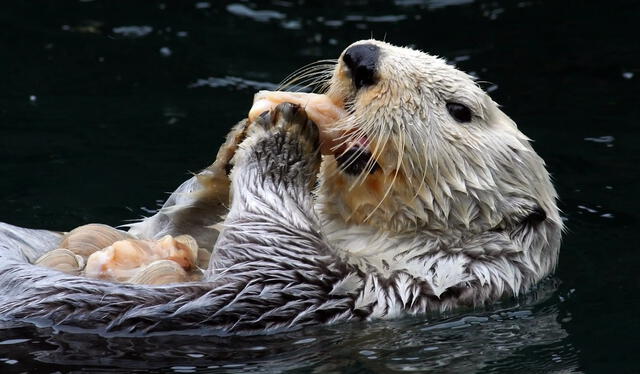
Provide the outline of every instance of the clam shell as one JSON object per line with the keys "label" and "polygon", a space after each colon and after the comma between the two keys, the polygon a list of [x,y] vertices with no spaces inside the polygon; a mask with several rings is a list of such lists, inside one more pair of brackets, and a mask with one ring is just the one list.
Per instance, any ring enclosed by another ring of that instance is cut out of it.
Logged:
{"label": "clam shell", "polygon": [[65,248],[80,256],[87,257],[93,253],[109,246],[115,242],[121,240],[134,238],[131,235],[125,232],[103,224],[87,224],[76,228],[67,234],[66,234],[59,247]]}
{"label": "clam shell", "polygon": [[170,260],[159,260],[151,263],[133,276],[129,281],[129,283],[138,284],[157,285],[184,282],[189,280],[189,276],[181,266],[175,262]]}
{"label": "clam shell", "polygon": [[33,263],[36,265],[53,269],[69,274],[78,275],[85,265],[84,258],[75,254],[69,250],[64,248],[59,248],[45,253]]}

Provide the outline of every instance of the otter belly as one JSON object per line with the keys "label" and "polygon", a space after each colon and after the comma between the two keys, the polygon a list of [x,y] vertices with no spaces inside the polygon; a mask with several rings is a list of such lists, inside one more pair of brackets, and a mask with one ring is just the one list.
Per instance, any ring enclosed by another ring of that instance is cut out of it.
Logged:
{"label": "otter belly", "polygon": [[[231,175],[232,201],[208,268],[202,280],[158,285],[123,283],[80,276],[32,264],[38,258],[55,248],[65,239],[75,245],[74,239],[52,232],[17,228],[3,223],[0,227],[0,318],[36,321],[41,325],[54,325],[58,328],[87,329],[105,334],[136,334],[166,331],[205,330],[211,333],[261,333],[320,323],[343,321],[357,317],[351,310],[359,278],[352,268],[333,255],[323,241],[313,209],[312,191],[319,168],[318,131],[298,106],[283,104],[250,125],[234,157]],[[99,236],[103,245],[120,238],[111,247],[119,242],[121,253],[109,253],[116,256],[122,254],[143,264],[142,254],[131,245],[139,243],[128,234],[107,229],[108,235]],[[178,237],[159,240],[169,255],[181,241]],[[101,253],[97,245],[88,257]],[[185,259],[179,256],[172,263],[180,263]],[[88,254],[87,246],[77,253]]]}

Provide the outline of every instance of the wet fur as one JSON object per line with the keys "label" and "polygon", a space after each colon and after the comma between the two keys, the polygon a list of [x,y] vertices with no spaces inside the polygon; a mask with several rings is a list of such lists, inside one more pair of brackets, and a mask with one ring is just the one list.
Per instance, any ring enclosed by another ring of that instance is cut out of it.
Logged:
{"label": "wet fur", "polygon": [[[556,204],[557,196],[543,161],[530,146],[529,140],[470,76],[432,55],[374,40],[366,40],[354,44],[374,44],[380,49],[375,85],[355,91],[349,72],[341,61],[334,66],[327,95],[345,102],[350,114],[335,125],[345,130],[345,144],[366,135],[373,158],[368,168],[356,177],[342,171],[332,156],[326,157],[322,165],[317,207],[325,235],[342,258],[362,271],[379,275],[383,281],[368,279],[363,298],[377,299],[372,315],[380,316],[402,314],[407,308],[405,301],[426,294],[432,295],[425,308],[440,310],[489,302],[502,295],[519,295],[556,269],[563,225]],[[446,111],[447,102],[462,103],[471,109],[473,116],[469,123],[459,123]]]}
{"label": "wet fur", "polygon": [[[345,99],[351,114],[338,126],[366,133],[372,141],[371,152],[380,169],[354,176],[342,174],[333,156],[319,156],[315,150],[317,135],[299,114],[283,121],[282,109],[245,130],[237,127],[235,142],[247,137],[236,152],[231,180],[231,207],[225,219],[204,282],[151,287],[111,283],[70,276],[28,264],[38,253],[54,248],[57,234],[0,225],[0,317],[119,334],[209,329],[224,333],[258,333],[319,323],[391,317],[486,304],[504,296],[520,294],[552,272],[556,265],[562,228],[554,190],[544,164],[517,127],[469,77],[435,57],[420,52],[373,41],[379,44],[383,51],[379,83],[369,91],[354,92],[339,64],[334,66],[328,94]],[[219,197],[208,188],[207,178],[226,178],[226,166],[223,162],[181,186],[157,215],[131,227],[135,233],[150,237],[197,225],[213,226],[226,211],[226,191]],[[453,97],[474,108],[474,122],[466,128],[452,122],[440,104]],[[214,242],[217,234],[206,231],[197,238],[203,246]],[[212,202],[209,210],[192,210],[203,200]],[[319,167],[319,188],[314,185]]]}
{"label": "wet fur", "polygon": [[55,325],[59,328],[90,330],[105,334],[135,334],[167,331],[206,330],[215,333],[258,333],[354,318],[352,289],[341,290],[340,285],[356,277],[354,270],[335,257],[323,241],[315,215],[311,190],[314,184],[320,160],[317,151],[317,131],[300,112],[294,123],[284,119],[278,112],[277,126],[264,118],[251,128],[251,133],[235,156],[235,169],[232,174],[234,200],[215,248],[209,269],[203,281],[165,286],[148,286],[113,283],[69,275],[29,264],[40,254],[55,247],[61,238],[58,234],[45,231],[23,229],[4,224],[0,228],[0,314],[3,319],[26,320],[41,325]]}

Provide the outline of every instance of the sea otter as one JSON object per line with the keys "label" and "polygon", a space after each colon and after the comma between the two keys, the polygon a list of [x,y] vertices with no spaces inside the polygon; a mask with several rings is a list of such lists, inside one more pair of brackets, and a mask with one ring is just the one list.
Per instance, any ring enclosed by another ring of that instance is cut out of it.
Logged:
{"label": "sea otter", "polygon": [[557,264],[562,228],[554,189],[545,165],[515,124],[469,76],[431,54],[369,39],[349,45],[334,65],[305,73],[329,75],[325,97],[343,112],[324,124],[304,102],[277,104],[277,93],[270,97],[260,114],[239,123],[229,135],[214,164],[180,186],[157,214],[131,227],[128,233],[138,238],[158,239],[167,235],[191,235],[201,247],[214,248],[203,280],[156,286],[109,282],[71,275],[31,264],[39,255],[60,245],[61,234],[0,224],[0,318],[24,320],[60,328],[87,329],[107,334],[132,334],[193,330],[247,334],[278,331],[313,324],[395,317],[490,303],[502,297],[520,294],[551,273]]}

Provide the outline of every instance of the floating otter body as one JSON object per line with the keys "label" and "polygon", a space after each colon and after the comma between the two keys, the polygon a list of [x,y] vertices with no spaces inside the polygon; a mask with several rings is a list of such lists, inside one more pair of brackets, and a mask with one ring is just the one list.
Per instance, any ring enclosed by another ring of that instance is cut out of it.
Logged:
{"label": "floating otter body", "polygon": [[[140,239],[158,239],[166,235],[191,235],[200,247],[214,248],[209,265],[201,281],[154,286],[107,282],[69,275],[30,264],[42,254],[57,247],[61,234],[0,225],[0,317],[118,334],[203,329],[224,333],[259,333],[322,323],[391,317],[486,304],[504,296],[522,293],[553,271],[557,262],[562,226],[556,203],[556,194],[542,161],[516,126],[468,76],[429,54],[369,39],[350,46],[331,69],[326,98],[341,110],[326,124],[309,109],[310,122],[302,102],[277,104],[277,95],[264,94],[261,113],[235,126],[213,165],[179,187],[158,214],[132,226],[128,233]],[[226,213],[223,224],[215,226]]]}

